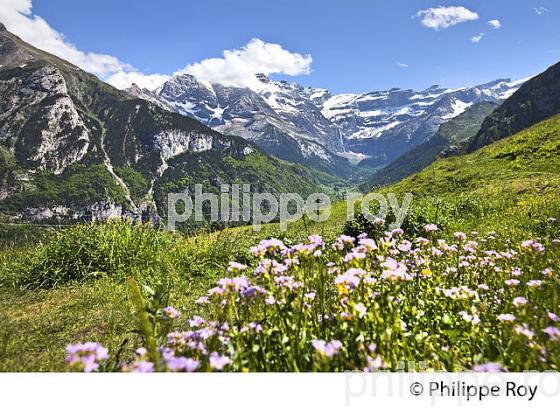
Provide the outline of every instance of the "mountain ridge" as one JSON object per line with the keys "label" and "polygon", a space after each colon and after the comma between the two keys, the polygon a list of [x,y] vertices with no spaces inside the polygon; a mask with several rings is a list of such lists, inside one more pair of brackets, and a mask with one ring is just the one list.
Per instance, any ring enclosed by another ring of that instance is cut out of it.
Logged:
{"label": "mountain ridge", "polygon": [[499,103],[512,94],[523,81],[501,79],[480,85],[452,90],[435,85],[422,91],[395,89],[358,94],[331,95],[327,89],[307,87],[282,81],[274,81],[261,74],[257,76],[263,88],[253,90],[200,82],[194,76],[187,74],[178,74],[154,91],[143,90],[136,86],[126,90],[133,95],[155,102],[163,108],[195,118],[217,130],[241,136],[254,142],[270,154],[289,161],[322,168],[342,176],[340,169],[349,168],[353,176],[360,175],[349,166],[358,164],[363,169],[375,169],[383,166],[433,136],[441,124],[459,115],[472,105],[481,102]]}
{"label": "mountain ridge", "polygon": [[[251,156],[257,156],[265,163],[270,160],[287,175],[284,181],[299,181],[308,188],[318,189],[310,174],[295,173],[292,167],[268,156],[256,145],[237,136],[226,136],[194,119],[162,109],[157,105],[116,89],[62,59],[34,48],[8,31],[0,31],[0,144],[4,165],[0,172],[0,210],[25,217],[29,212],[38,219],[54,215],[76,219],[89,207],[103,208],[106,214],[117,213],[139,214],[146,211],[153,212],[166,206],[164,202],[156,203],[153,193],[166,173],[171,172],[170,161],[187,152],[194,154],[213,151],[212,160],[230,157],[243,161]],[[252,167],[251,179],[267,181],[267,175]],[[205,157],[199,157],[196,161],[206,161]]]}
{"label": "mountain ridge", "polygon": [[485,118],[500,105],[490,102],[484,102],[473,105],[468,108],[461,114],[445,123],[441,124],[435,135],[423,143],[415,147],[398,158],[385,167],[377,171],[369,178],[364,183],[360,184],[360,190],[367,192],[378,186],[382,186],[395,182],[415,173],[420,171],[435,161],[445,150],[461,144],[476,134]]}
{"label": "mountain ridge", "polygon": [[466,148],[466,152],[471,152],[488,144],[518,132],[536,123],[560,113],[560,63],[556,63],[543,72],[527,81],[507,100],[484,121],[479,132],[475,135]]}

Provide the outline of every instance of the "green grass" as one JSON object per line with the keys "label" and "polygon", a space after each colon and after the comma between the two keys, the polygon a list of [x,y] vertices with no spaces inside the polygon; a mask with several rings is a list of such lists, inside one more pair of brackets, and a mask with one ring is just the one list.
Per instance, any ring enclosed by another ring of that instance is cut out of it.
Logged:
{"label": "green grass", "polygon": [[[265,225],[261,231],[255,232],[249,227],[239,227],[185,237],[118,224],[85,226],[42,234],[39,228],[30,228],[29,233],[3,227],[4,245],[0,253],[0,371],[43,371],[63,370],[65,344],[88,340],[99,341],[115,352],[125,340],[129,340],[125,351],[127,355],[139,341],[133,331],[136,327],[124,278],[131,274],[148,283],[163,283],[170,289],[170,303],[189,314],[200,312],[192,302],[205,293],[214,281],[223,275],[228,261],[252,262],[247,249],[265,237],[278,237],[289,243],[301,241],[310,234],[319,234],[330,240],[344,230],[346,207],[344,201],[333,204],[330,220],[323,223],[313,223],[306,219],[290,223],[287,232],[281,232],[277,224]],[[548,217],[560,218],[560,117],[556,117],[466,156],[440,159],[423,171],[400,182],[382,189],[382,193],[395,192],[399,197],[407,192],[413,192],[413,213],[442,226],[442,237],[450,237],[455,230],[488,232],[497,231],[498,236],[516,241],[532,237],[558,237],[558,230],[552,230],[545,222]]]}
{"label": "green grass", "polygon": [[542,229],[543,219],[560,216],[560,117],[554,117],[509,138],[497,142],[468,155],[452,157],[439,160],[421,172],[380,190],[381,194],[391,192],[400,195],[410,191],[414,196],[413,204],[439,220],[446,220],[449,230],[481,230],[502,232],[517,237],[543,234]]}

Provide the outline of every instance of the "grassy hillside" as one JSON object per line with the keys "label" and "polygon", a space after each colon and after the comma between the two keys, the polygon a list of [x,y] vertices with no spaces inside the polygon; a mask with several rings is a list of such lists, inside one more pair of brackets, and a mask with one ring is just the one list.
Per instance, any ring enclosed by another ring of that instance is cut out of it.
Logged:
{"label": "grassy hillside", "polygon": [[[298,341],[294,346],[273,338],[262,354],[274,350],[285,369],[340,369],[361,365],[360,346],[344,348],[344,361],[317,362],[307,342],[309,338],[340,339],[346,344],[362,338],[378,345],[377,355],[392,369],[397,359],[426,360],[437,369],[467,368],[488,361],[498,361],[510,370],[558,368],[557,349],[540,329],[547,327],[546,311],[560,313],[555,297],[558,293],[557,279],[541,274],[546,267],[558,271],[558,248],[553,240],[560,237],[559,225],[552,218],[560,219],[560,117],[553,117],[518,134],[464,156],[440,159],[421,172],[379,191],[396,193],[399,198],[407,192],[415,194],[407,222],[437,223],[440,229],[432,238],[454,243],[453,232],[463,231],[480,244],[476,264],[461,274],[449,275],[458,262],[453,254],[435,257],[425,249],[430,270],[407,261],[410,270],[421,269],[421,279],[396,288],[389,284],[376,289],[387,297],[405,301],[397,311],[381,300],[375,306],[360,298],[372,313],[362,322],[344,323],[337,319],[328,325],[329,334],[314,326],[308,311],[273,311],[266,321],[306,319],[305,335],[289,336],[287,340]],[[155,289],[163,289],[164,302],[180,309],[183,315],[173,324],[176,329],[188,329],[188,318],[193,314],[221,317],[224,309],[195,305],[195,301],[207,291],[217,279],[225,276],[228,261],[235,260],[254,267],[257,262],[248,249],[263,238],[278,237],[289,247],[312,234],[318,234],[330,241],[345,229],[345,203],[333,205],[331,218],[327,222],[315,224],[302,220],[290,224],[287,232],[281,232],[276,224],[267,225],[261,232],[254,232],[248,227],[233,228],[187,238],[120,224],[70,228],[38,239],[40,244],[12,248],[0,251],[0,371],[64,370],[64,345],[89,340],[101,342],[122,359],[131,358],[133,350],[145,341],[134,331],[138,326],[125,276],[131,276]],[[548,362],[541,362],[538,356],[512,328],[496,319],[496,314],[512,313],[512,298],[522,296],[533,302],[531,309],[514,311],[537,332],[535,337],[549,349]],[[304,275],[303,280],[326,280],[330,309],[334,312],[347,312],[334,295],[341,290],[330,286],[332,281],[324,269],[326,261],[320,256],[293,275]],[[490,287],[490,295],[467,301],[445,299],[436,289],[465,285],[474,289],[483,279]],[[543,289],[522,285],[517,290],[503,287],[514,271],[513,263],[525,273],[521,280],[542,280]],[[503,258],[498,261],[500,271],[488,270],[484,264],[489,252],[505,252],[516,248],[521,255],[511,262]],[[542,255],[523,253],[520,242],[531,238],[539,238],[548,251]],[[483,324],[473,329],[462,318],[466,309],[475,309]],[[260,347],[247,351],[251,368],[271,361],[262,359]],[[391,313],[393,322],[387,323],[373,313],[380,310]],[[387,326],[391,326],[393,337],[369,340],[385,333]],[[413,337],[405,336],[400,320],[406,322]],[[291,348],[303,349],[300,356],[290,356]],[[340,269],[348,268],[339,256],[335,260]],[[248,338],[242,341],[249,346],[256,340]],[[501,304],[485,303],[499,297]],[[330,258],[335,257],[328,248],[325,253]],[[377,271],[377,264],[366,268]]]}
{"label": "grassy hillside", "polygon": [[543,218],[560,215],[560,116],[556,116],[531,127],[513,136],[497,142],[468,155],[452,157],[439,160],[421,172],[393,185],[383,188],[380,192],[393,192],[400,194],[411,192],[416,196],[415,203],[439,213],[438,218],[442,221],[447,217],[453,228],[464,229],[481,227],[491,230],[515,229],[526,235],[538,233],[538,228]]}

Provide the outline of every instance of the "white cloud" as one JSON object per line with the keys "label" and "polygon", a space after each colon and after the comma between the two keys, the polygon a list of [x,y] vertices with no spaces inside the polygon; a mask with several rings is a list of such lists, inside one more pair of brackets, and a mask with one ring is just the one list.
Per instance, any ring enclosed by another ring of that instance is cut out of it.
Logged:
{"label": "white cloud", "polygon": [[[42,17],[32,14],[32,0],[1,0],[0,21],[5,24],[8,30],[38,48],[58,56],[97,76],[118,88],[128,88],[133,82],[141,87],[153,90],[171,77],[165,74],[144,74],[113,56],[82,51],[68,41],[63,34],[55,30]],[[255,77],[255,73],[297,75],[310,73],[312,59],[310,55],[303,55],[285,50],[281,45],[264,42],[258,39],[254,39],[241,49],[224,51],[222,58],[211,58],[187,66],[179,72],[192,74],[202,81],[216,82],[226,85],[245,87],[258,87],[263,85]]]}
{"label": "white cloud", "polygon": [[139,86],[154,89],[169,77],[161,74],[146,75],[136,71],[132,66],[121,61],[116,57],[106,54],[101,54],[81,51],[67,40],[64,35],[53,28],[42,18],[32,13],[32,0],[2,0],[2,5],[0,9],[0,21],[5,24],[8,30],[39,49],[46,51],[70,62],[85,70],[105,79],[118,88],[125,88],[136,82]]}
{"label": "white cloud", "polygon": [[488,24],[494,29],[500,29],[501,27],[501,23],[498,19],[495,19],[488,21]]}
{"label": "white cloud", "polygon": [[471,42],[474,43],[479,43],[482,39],[484,37],[484,33],[481,33],[477,36],[475,36],[471,37]]}
{"label": "white cloud", "polygon": [[396,61],[398,62],[396,62],[397,66],[398,66],[402,68],[407,68],[410,66],[407,64]]}
{"label": "white cloud", "polygon": [[549,10],[545,7],[542,7],[542,6],[534,9],[535,13],[539,15],[544,15],[542,14],[548,13]]}
{"label": "white cloud", "polygon": [[105,81],[108,83],[119,89],[124,89],[129,87],[133,84],[137,85],[141,88],[145,88],[149,90],[154,90],[164,83],[166,81],[172,77],[164,74],[148,74],[148,75],[135,71],[130,72],[120,71],[109,76]]}
{"label": "white cloud", "polygon": [[6,26],[8,30],[22,38],[25,41],[45,51],[49,52],[67,60],[85,70],[101,76],[117,71],[129,69],[128,65],[120,61],[115,57],[105,54],[87,53],[79,50],[72,44],[67,41],[62,34],[53,29],[43,18],[32,14],[32,0],[2,0],[2,7],[0,7],[0,19]]}
{"label": "white cloud", "polygon": [[264,85],[255,78],[255,74],[262,73],[266,75],[275,74],[296,75],[309,74],[311,70],[312,57],[308,54],[304,55],[293,53],[285,49],[280,44],[266,43],[259,39],[252,39],[248,44],[240,49],[223,51],[223,58],[210,58],[189,65],[179,72],[191,74],[199,80],[214,83],[219,83],[227,86],[259,88]]}
{"label": "white cloud", "polygon": [[480,16],[476,13],[462,6],[445,7],[442,6],[438,7],[417,11],[417,16],[421,18],[421,23],[427,27],[439,31],[464,22],[477,20]]}

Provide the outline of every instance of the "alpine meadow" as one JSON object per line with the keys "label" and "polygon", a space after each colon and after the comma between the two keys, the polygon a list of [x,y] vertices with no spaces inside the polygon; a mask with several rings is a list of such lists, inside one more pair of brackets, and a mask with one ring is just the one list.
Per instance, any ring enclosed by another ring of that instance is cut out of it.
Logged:
{"label": "alpine meadow", "polygon": [[[323,27],[304,32],[298,16],[290,29],[246,23],[247,13],[261,13],[242,1],[238,31],[199,4],[181,11],[198,26],[203,23],[220,31],[200,40],[170,22],[165,28],[155,20],[138,27],[132,20],[146,18],[145,3],[124,20],[131,37],[107,41],[117,23],[107,16],[107,33],[91,33],[83,17],[75,21],[56,7],[17,1],[0,3],[0,372],[233,372],[523,372],[560,371],[560,56],[536,46],[545,35],[559,39],[554,6],[526,7],[532,18],[522,30],[515,10],[502,13],[489,5],[442,6],[426,0],[414,5],[354,5],[378,10],[375,19],[395,18],[393,35],[414,42],[414,47],[376,34],[364,44],[341,1],[326,5],[316,18],[331,26],[336,8],[342,27],[336,37]],[[143,29],[168,38],[161,46],[145,39]],[[84,8],[95,20],[100,12],[91,4]],[[288,10],[306,11],[309,6],[290,4]],[[277,6],[258,4],[275,16]],[[62,1],[71,11],[83,6]],[[229,48],[216,58],[216,47]],[[179,54],[184,68],[174,67]],[[507,60],[498,52],[509,49]]]}

